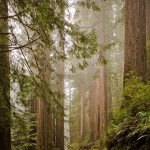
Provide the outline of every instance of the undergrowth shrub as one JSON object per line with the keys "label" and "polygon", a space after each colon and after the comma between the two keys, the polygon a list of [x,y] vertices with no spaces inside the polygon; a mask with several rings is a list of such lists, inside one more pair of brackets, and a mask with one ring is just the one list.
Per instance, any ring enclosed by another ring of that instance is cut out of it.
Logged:
{"label": "undergrowth shrub", "polygon": [[110,126],[108,129],[107,137],[107,141],[106,143],[108,150],[149,150],[150,148],[150,96],[150,83],[144,83],[141,78],[133,76],[133,74],[130,78],[131,74],[129,74],[127,79],[125,80],[123,96],[124,98],[122,102],[121,108],[115,113]]}
{"label": "undergrowth shrub", "polygon": [[95,140],[91,140],[90,136],[86,136],[82,142],[74,143],[72,143],[72,144],[68,146],[69,150],[99,150],[100,148],[100,139]]}

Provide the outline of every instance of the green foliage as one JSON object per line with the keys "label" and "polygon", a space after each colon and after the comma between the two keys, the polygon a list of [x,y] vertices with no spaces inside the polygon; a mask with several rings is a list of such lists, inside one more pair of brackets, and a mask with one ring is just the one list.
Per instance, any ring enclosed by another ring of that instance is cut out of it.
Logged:
{"label": "green foliage", "polygon": [[[35,89],[34,82],[33,78],[27,75],[26,75],[21,71],[15,70],[15,68],[13,68],[11,72],[12,72],[12,79],[11,83],[13,88],[12,91],[14,94],[13,99],[11,102],[12,109],[11,110],[11,140],[12,150],[27,150],[33,146],[35,145],[36,136],[36,132],[35,131],[36,125],[35,118],[36,118],[35,114],[31,113],[31,102],[33,99],[35,93],[34,90]],[[16,97],[15,95],[16,93]]]}
{"label": "green foliage", "polygon": [[132,76],[132,78],[127,78],[125,81],[124,94],[123,92],[124,99],[122,105],[122,106],[126,111],[127,115],[134,116],[140,111],[149,111],[150,105],[150,85],[149,83],[145,84],[146,83],[142,82],[142,79],[138,77]]}
{"label": "green foliage", "polygon": [[100,139],[94,140],[94,141],[88,136],[86,136],[82,143],[81,142],[80,149],[82,150],[86,149],[91,150],[99,150],[100,148]]}
{"label": "green foliage", "polygon": [[116,46],[116,42],[112,42],[107,44],[104,46],[104,49],[105,51],[110,50]]}
{"label": "green foliage", "polygon": [[35,145],[36,135],[35,131],[34,131],[36,124],[35,119],[35,115],[30,113],[29,111],[19,111],[21,112],[17,111],[19,112],[13,112],[12,117],[12,123],[11,130],[12,130],[11,134],[11,138],[12,150],[27,150],[33,146]]}
{"label": "green foliage", "polygon": [[90,0],[86,0],[82,1],[78,1],[78,4],[83,7],[88,7],[86,8],[90,9],[97,11],[100,11],[100,9],[95,3]]}
{"label": "green foliage", "polygon": [[124,90],[123,94],[124,98],[122,102],[122,105],[119,111],[115,114],[113,119],[111,125],[108,130],[108,134],[107,139],[108,137],[107,144],[108,150],[119,150],[117,149],[130,150],[136,149],[145,150],[149,150],[150,148],[149,139],[150,141],[150,113],[149,109],[150,103],[150,92],[149,94],[150,88],[150,84],[142,82],[142,78],[136,77],[132,74],[128,74],[126,79],[125,82]]}
{"label": "green foliage", "polygon": [[[56,56],[61,55],[59,50],[58,49],[55,44],[57,39],[53,39],[51,35],[53,31],[59,31],[58,37],[60,38],[60,43],[62,43],[67,46],[68,46],[68,41],[67,36],[71,37],[71,46],[69,53],[70,54],[78,58],[78,59],[83,58],[84,60],[97,52],[98,45],[96,41],[96,35],[94,31],[81,31],[79,26],[77,25],[79,24],[74,24],[69,21],[65,19],[64,14],[65,16],[65,11],[69,6],[68,2],[63,0],[56,0],[58,1],[52,0],[50,3],[49,0],[43,1],[39,0],[38,2],[33,0],[22,0],[22,3],[19,3],[18,8],[18,9],[23,10],[21,9],[25,10],[20,14],[24,17],[21,19],[21,22],[26,29],[27,32],[31,31],[34,32],[45,45],[48,49],[49,47],[52,53],[52,50]],[[91,0],[87,0],[80,3],[85,4],[85,6],[94,10],[98,8],[95,3],[90,1]],[[28,19],[32,20],[27,25],[26,20],[30,20]],[[13,5],[16,5],[15,1]],[[32,37],[33,40],[36,37]],[[36,40],[36,43],[40,42]]]}
{"label": "green foliage", "polygon": [[149,150],[150,146],[149,142],[150,138],[150,112],[140,112],[134,117],[129,116],[129,117],[123,120],[124,121],[117,125],[114,125],[111,130],[109,130],[108,136],[107,147],[108,145],[108,150],[115,150],[119,149],[128,150],[138,149],[143,150]]}
{"label": "green foliage", "polygon": [[[73,44],[71,50],[68,52],[71,54],[77,56],[78,59],[82,58],[84,59],[92,57],[90,56],[96,53],[97,52],[98,44],[96,41],[96,35],[94,30],[90,31],[91,32],[86,32],[84,31],[80,33],[79,33],[75,31],[79,30],[79,28],[76,24],[74,27],[74,30],[77,30],[72,32],[74,33],[71,33],[73,40]],[[88,44],[91,43],[92,43],[92,45]]]}
{"label": "green foliage", "polygon": [[88,144],[90,143],[90,136],[89,135],[85,137],[83,141],[82,141],[80,145],[80,149],[83,149],[89,146]]}
{"label": "green foliage", "polygon": [[79,150],[80,148],[80,144],[78,143],[75,143],[71,144],[68,146],[69,150]]}
{"label": "green foliage", "polygon": [[86,136],[82,142],[74,143],[68,146],[69,149],[72,150],[99,150],[100,146],[100,139],[98,139],[94,141],[90,139],[90,136]]}
{"label": "green foliage", "polygon": [[[96,36],[95,31],[81,31],[79,25],[71,23],[65,17],[65,11],[69,6],[68,1],[62,0],[37,0],[9,0],[8,3],[10,10],[13,15],[9,18],[10,26],[10,45],[9,50],[18,50],[12,53],[11,59],[12,63],[11,70],[11,89],[14,95],[11,102],[12,110],[12,121],[11,125],[12,143],[12,149],[17,150],[25,150],[31,147],[35,144],[35,137],[36,137],[34,129],[35,129],[35,114],[31,114],[31,102],[35,97],[36,93],[47,104],[47,108],[55,101],[57,105],[61,106],[60,105],[59,101],[63,96],[58,91],[55,77],[51,74],[53,74],[52,70],[55,70],[57,61],[60,60],[65,61],[67,58],[65,54],[60,52],[60,48],[61,49],[66,46],[68,49],[68,54],[81,60],[78,65],[79,69],[83,69],[88,66],[86,58],[89,58],[96,53],[98,49],[98,45],[96,41]],[[50,70],[51,73],[49,78],[53,89],[50,89],[48,84],[45,82],[44,77],[43,71],[45,71],[45,68]],[[81,3],[81,5],[94,10],[100,10],[92,1],[87,0],[87,1]],[[57,36],[57,41],[53,36],[55,31],[58,31]],[[50,66],[46,63],[46,55],[51,57],[48,59]],[[15,31],[16,26],[20,28],[19,32]],[[54,116],[57,110],[53,110],[53,114]],[[67,37],[71,39],[69,44]],[[71,45],[69,48],[65,45]],[[57,46],[57,42],[61,43]],[[56,107],[62,109],[62,105],[61,107]],[[13,86],[17,84],[17,87]]]}
{"label": "green foliage", "polygon": [[73,142],[74,143],[78,143],[80,140],[80,126],[79,122],[80,120],[80,105],[79,96],[77,94],[79,93],[74,93],[74,98],[71,102],[71,111],[70,118],[71,134],[71,139]]}

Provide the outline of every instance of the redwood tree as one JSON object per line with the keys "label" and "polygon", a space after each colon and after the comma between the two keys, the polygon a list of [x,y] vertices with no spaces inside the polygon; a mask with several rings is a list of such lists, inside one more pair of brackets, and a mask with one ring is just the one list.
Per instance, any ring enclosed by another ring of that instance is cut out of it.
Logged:
{"label": "redwood tree", "polygon": [[[64,92],[64,62],[59,60],[58,61],[56,65],[57,74],[58,78],[57,81],[58,79],[57,88],[59,89],[57,89],[60,94],[60,96],[58,100],[58,103],[61,105],[56,104],[59,106],[56,106],[56,108],[58,112],[56,116],[56,148],[63,150],[64,150],[64,100],[63,96]],[[61,51],[65,51],[63,49],[63,47]]]}
{"label": "redwood tree", "polygon": [[146,39],[147,53],[147,61],[148,75],[150,74],[150,1],[148,0],[146,0]]}
{"label": "redwood tree", "polygon": [[125,74],[130,72],[131,71],[132,71],[138,76],[142,77],[144,81],[146,78],[146,55],[146,25],[145,6],[145,0],[126,0],[125,3],[125,65],[124,72]]}
{"label": "redwood tree", "polygon": [[39,72],[39,77],[41,80],[40,85],[39,83],[39,88],[37,88],[38,93],[39,93],[36,99],[35,105],[35,111],[37,114],[37,138],[36,149],[39,150],[43,149],[44,150],[50,150],[48,149],[52,148],[52,120],[51,109],[50,98],[51,98],[50,94],[51,82],[50,59],[50,51],[48,48],[44,50],[46,51],[41,50],[43,51],[41,56],[39,56],[39,65],[40,63]]}
{"label": "redwood tree", "polygon": [[7,48],[8,44],[8,24],[7,20],[8,12],[7,4],[5,0],[1,0],[0,3],[0,149],[3,150],[9,150],[11,149],[10,134],[10,95],[9,93],[10,89],[9,69],[9,53]]}

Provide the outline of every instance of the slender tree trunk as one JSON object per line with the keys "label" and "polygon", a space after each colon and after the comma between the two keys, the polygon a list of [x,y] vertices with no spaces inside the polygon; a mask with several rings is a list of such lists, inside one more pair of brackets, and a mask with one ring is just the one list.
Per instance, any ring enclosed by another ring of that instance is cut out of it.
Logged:
{"label": "slender tree trunk", "polygon": [[84,132],[84,102],[85,98],[84,94],[83,85],[80,85],[80,107],[81,105],[80,112],[80,134],[81,140],[84,140],[84,135],[85,137]]}
{"label": "slender tree trunk", "polygon": [[[64,99],[63,97],[58,100],[60,101],[58,101],[61,106],[61,109],[60,106],[57,107],[57,111],[60,113],[56,116],[56,148],[58,148],[60,150],[64,150]],[[57,64],[57,72],[59,77],[58,82],[58,91],[63,94],[64,92],[64,80],[63,75],[64,77],[64,62],[60,61]]]}
{"label": "slender tree trunk", "polygon": [[143,80],[146,80],[146,75],[147,71],[146,66],[147,66],[146,57],[146,28],[145,9],[145,0],[126,0],[125,3],[125,61],[124,72],[125,74],[131,72],[129,71],[133,71],[137,76],[142,77]]}
{"label": "slender tree trunk", "polygon": [[[84,129],[85,137],[89,136],[90,134],[90,109],[89,111],[90,104],[89,93],[89,89],[85,88],[85,92],[84,90],[85,95],[84,108],[84,125],[85,123]],[[88,71],[87,73],[87,80],[88,78]]]}
{"label": "slender tree trunk", "polygon": [[[100,109],[98,116],[99,116],[98,120],[99,118],[99,126],[100,130],[99,128],[100,142],[100,149],[103,149],[104,147],[104,139],[103,141],[106,131],[106,127],[107,129],[106,125],[107,113],[106,111],[107,107],[106,109],[107,105],[106,92],[106,67],[103,63],[103,65],[100,65],[99,81],[100,86],[99,87],[100,91],[99,92],[99,111]],[[103,41],[104,40],[103,42],[105,42],[105,37],[102,37]],[[104,56],[105,58],[105,53]]]}
{"label": "slender tree trunk", "polygon": [[[8,38],[7,34],[8,32],[8,20],[6,19],[2,19],[1,17],[0,22],[0,150],[10,150],[11,148],[10,128],[10,90],[10,80],[9,75],[10,71],[9,60],[9,52],[5,52],[3,51],[7,50]],[[0,0],[0,17],[8,16],[8,11],[7,4],[5,0]]]}
{"label": "slender tree trunk", "polygon": [[[106,124],[107,114],[106,110],[107,104],[106,93],[107,95],[106,90],[106,68],[105,64],[101,64],[103,65],[100,65],[100,92],[99,90],[100,94],[100,136],[101,144],[101,148],[103,148],[103,143],[104,145],[103,139],[105,135],[106,129]],[[106,19],[105,17],[106,13],[105,2],[102,1],[100,6],[102,7],[101,16],[101,20],[103,20],[102,25],[101,33],[100,38],[100,43],[102,46],[106,44],[106,31],[105,27],[106,23]],[[103,53],[102,54],[105,59],[106,59],[106,53],[102,48]]]}
{"label": "slender tree trunk", "polygon": [[[59,102],[60,106],[56,106],[57,110],[57,112],[60,114],[57,114],[56,119],[56,148],[58,148],[60,150],[64,150],[64,96],[63,98],[64,90],[64,64],[63,60],[58,60],[57,64],[56,65],[56,71],[58,76],[57,80],[58,84],[57,82],[57,88],[58,92],[62,95],[60,99],[58,99],[58,104]],[[63,31],[59,31],[60,41],[59,40],[60,44],[59,46],[60,50],[60,54],[64,55],[65,52],[64,47],[64,35]],[[64,14],[64,8],[62,8],[62,14]]]}

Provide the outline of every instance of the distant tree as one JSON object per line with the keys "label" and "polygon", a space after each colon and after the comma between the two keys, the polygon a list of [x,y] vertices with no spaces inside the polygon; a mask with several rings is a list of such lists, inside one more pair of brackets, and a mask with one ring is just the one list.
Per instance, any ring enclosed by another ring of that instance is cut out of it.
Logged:
{"label": "distant tree", "polygon": [[50,67],[51,69],[50,58],[50,53],[49,49],[45,48],[45,50],[41,49],[41,54],[42,55],[38,56],[39,60],[39,70],[38,74],[40,82],[37,82],[37,86],[36,89],[38,92],[39,93],[35,92],[36,96],[35,95],[36,106],[36,110],[35,110],[37,117],[37,143],[36,148],[39,150],[43,149],[48,150],[52,147],[52,117],[50,100],[51,96],[50,94],[51,86],[51,72]]}
{"label": "distant tree", "polygon": [[[58,93],[60,93],[60,95],[58,99],[58,101],[59,105],[57,106],[56,107],[57,111],[58,110],[57,114],[58,114],[56,117],[56,148],[63,150],[64,150],[64,97],[65,99],[64,94],[64,80],[65,66],[63,61],[62,60],[58,60],[56,64],[56,75],[57,77],[56,82],[57,80],[57,85],[56,85]],[[65,48],[64,50],[65,46],[63,40],[65,35],[62,33],[64,33],[63,29],[62,31],[59,31],[60,39],[60,41],[58,40],[60,42],[59,45],[58,49],[60,49],[60,53],[65,53]],[[63,9],[62,11],[64,11]],[[62,13],[63,15],[63,12]]]}

